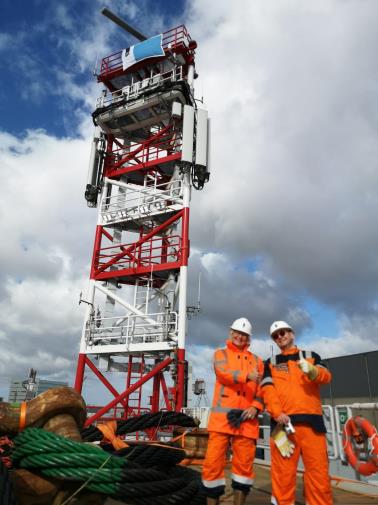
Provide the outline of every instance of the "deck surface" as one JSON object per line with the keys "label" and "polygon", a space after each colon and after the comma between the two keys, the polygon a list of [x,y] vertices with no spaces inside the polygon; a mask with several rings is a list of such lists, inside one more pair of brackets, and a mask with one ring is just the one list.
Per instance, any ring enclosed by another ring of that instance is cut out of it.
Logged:
{"label": "deck surface", "polygon": [[[255,486],[247,498],[246,505],[270,505],[271,488],[270,481],[270,468],[258,465],[255,465],[256,478],[255,479]],[[377,498],[359,495],[341,490],[333,488],[334,503],[342,505],[370,505],[377,504]],[[296,505],[305,505],[305,502],[303,498],[303,490],[302,479],[298,478],[297,482]],[[226,494],[221,498],[221,503],[229,505],[232,504],[232,491],[230,487],[230,480],[228,477],[227,482]]]}
{"label": "deck surface", "polygon": [[[255,479],[255,486],[252,492],[247,496],[246,505],[270,505],[271,488],[270,483],[270,468],[259,465],[255,465],[256,478]],[[334,504],[345,505],[377,505],[378,502],[377,497],[372,497],[353,493],[333,488]],[[226,493],[221,499],[221,504],[228,505],[232,505],[233,501],[229,475],[230,469],[229,466],[226,470],[227,480]],[[303,496],[303,490],[302,479],[298,477],[297,484],[297,490],[296,505],[306,505]],[[120,502],[108,499],[105,505],[125,505],[125,502]],[[200,467],[191,467],[200,472]]]}

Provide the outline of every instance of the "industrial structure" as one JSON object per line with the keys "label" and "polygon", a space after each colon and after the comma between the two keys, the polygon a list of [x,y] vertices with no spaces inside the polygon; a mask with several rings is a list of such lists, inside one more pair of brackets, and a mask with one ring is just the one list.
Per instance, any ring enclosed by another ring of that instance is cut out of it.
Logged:
{"label": "industrial structure", "polygon": [[[81,301],[87,304],[74,389],[82,393],[85,369],[89,368],[115,398],[88,418],[87,425],[102,417],[124,418],[142,413],[142,386],[151,381],[150,411],[157,412],[162,398],[166,409],[178,411],[186,405],[187,387],[187,364],[185,357],[187,318],[187,296],[189,245],[189,212],[191,188],[201,189],[209,178],[209,118],[203,104],[194,98],[195,60],[196,41],[192,40],[185,26],[180,26],[148,39],[138,32],[128,30],[142,42],[104,58],[101,62],[97,80],[105,86],[93,114],[95,126],[85,197],[89,207],[98,207],[98,219],[96,227],[88,293]],[[109,381],[106,372],[123,373],[125,389],[121,392]]]}
{"label": "industrial structure", "polygon": [[57,387],[68,386],[68,382],[40,379],[37,375],[37,371],[31,368],[29,371],[27,378],[23,377],[14,377],[11,379],[9,392],[8,401],[12,403],[27,401],[48,390]]}

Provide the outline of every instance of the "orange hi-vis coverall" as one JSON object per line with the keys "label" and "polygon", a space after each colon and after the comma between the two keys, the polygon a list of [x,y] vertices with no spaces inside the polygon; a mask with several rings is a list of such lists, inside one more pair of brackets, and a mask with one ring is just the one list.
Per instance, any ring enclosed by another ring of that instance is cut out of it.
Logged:
{"label": "orange hi-vis coverall", "polygon": [[[264,367],[264,375],[261,383],[262,393],[266,408],[272,418],[272,428],[277,424],[273,419],[283,413],[289,416],[296,432],[288,437],[295,443],[295,451],[288,459],[282,456],[271,438],[270,445],[271,451],[272,505],[294,505],[295,501],[296,478],[298,461],[301,455],[305,469],[304,476],[304,489],[306,505],[332,505],[333,501],[330,483],[326,439],[319,388],[320,384],[328,384],[331,380],[331,375],[318,354],[307,351],[302,351],[295,347],[267,360]],[[310,380],[302,371],[297,364],[300,359],[306,359],[317,367],[318,375],[314,380]]]}
{"label": "orange hi-vis coverall", "polygon": [[[231,427],[227,419],[227,413],[233,409],[245,409],[253,406],[259,410],[264,410],[259,385],[264,369],[263,361],[248,350],[248,344],[242,351],[228,339],[226,349],[219,349],[214,352],[214,367],[216,378],[213,401],[208,425],[209,439],[207,452],[203,466],[202,481],[208,496],[217,497],[224,493],[225,481],[224,470],[226,463],[226,455],[230,440],[232,439],[232,488],[248,492],[254,480],[253,464],[259,429],[257,418],[242,422],[239,428]],[[255,374],[256,380],[248,380],[248,374]]]}

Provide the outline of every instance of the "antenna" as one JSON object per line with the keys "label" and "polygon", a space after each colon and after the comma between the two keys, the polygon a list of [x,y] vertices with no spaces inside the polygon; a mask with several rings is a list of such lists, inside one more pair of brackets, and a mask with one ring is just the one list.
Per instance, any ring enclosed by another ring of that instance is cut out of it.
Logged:
{"label": "antenna", "polygon": [[97,76],[97,70],[99,58],[99,54],[100,53],[96,52],[95,64],[93,70],[93,76]]}
{"label": "antenna", "polygon": [[198,284],[198,297],[197,306],[199,312],[200,310],[200,302],[201,286],[201,273],[202,275],[201,269],[199,273]]}
{"label": "antenna", "polygon": [[29,370],[29,374],[28,379],[22,382],[22,387],[26,390],[25,397],[25,401],[29,401],[35,397],[36,381],[37,370],[30,368]]}
{"label": "antenna", "polygon": [[198,282],[198,293],[197,306],[187,306],[187,311],[188,319],[190,319],[194,316],[201,312],[200,300],[201,282],[201,272],[202,274],[201,270],[199,273]]}
{"label": "antenna", "polygon": [[148,37],[147,37],[137,30],[135,29],[125,21],[121,18],[105,7],[101,11],[102,14],[123,29],[141,41],[147,40]]}

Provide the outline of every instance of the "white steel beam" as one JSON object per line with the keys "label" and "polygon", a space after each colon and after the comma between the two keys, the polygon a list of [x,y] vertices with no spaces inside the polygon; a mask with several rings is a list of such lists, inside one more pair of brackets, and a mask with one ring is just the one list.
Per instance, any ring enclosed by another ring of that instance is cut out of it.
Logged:
{"label": "white steel beam", "polygon": [[113,293],[109,290],[103,286],[98,283],[96,283],[95,287],[104,294],[112,299],[127,309],[132,313],[144,319],[151,324],[155,326],[160,326],[160,323],[150,318],[145,314],[129,303]]}

